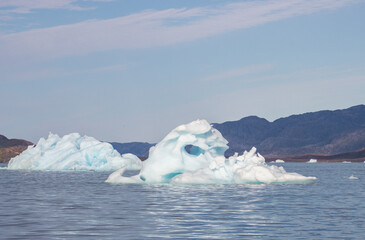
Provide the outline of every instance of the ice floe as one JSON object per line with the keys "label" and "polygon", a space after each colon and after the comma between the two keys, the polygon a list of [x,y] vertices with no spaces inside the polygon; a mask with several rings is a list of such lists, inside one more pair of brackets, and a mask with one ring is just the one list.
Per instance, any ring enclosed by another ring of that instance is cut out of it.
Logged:
{"label": "ice floe", "polygon": [[276,162],[274,163],[285,163],[285,161],[280,159],[278,159],[274,161]]}
{"label": "ice floe", "polygon": [[352,175],[348,177],[344,177],[351,180],[358,180],[359,178],[353,175]]}
{"label": "ice floe", "polygon": [[311,159],[306,163],[317,163],[317,159]]}

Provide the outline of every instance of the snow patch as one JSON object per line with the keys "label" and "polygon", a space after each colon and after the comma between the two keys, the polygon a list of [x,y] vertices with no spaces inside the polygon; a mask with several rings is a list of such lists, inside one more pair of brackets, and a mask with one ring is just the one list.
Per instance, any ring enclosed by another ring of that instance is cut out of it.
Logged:
{"label": "snow patch", "polygon": [[278,159],[274,162],[277,163],[285,163],[285,161],[280,159]]}

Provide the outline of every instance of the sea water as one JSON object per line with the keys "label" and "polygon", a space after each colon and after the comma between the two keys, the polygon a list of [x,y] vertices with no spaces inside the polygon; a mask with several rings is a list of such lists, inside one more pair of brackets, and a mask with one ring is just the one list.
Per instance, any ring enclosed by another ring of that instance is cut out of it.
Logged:
{"label": "sea water", "polygon": [[[361,163],[344,164],[340,163],[286,163],[277,165],[283,165],[287,171],[300,173],[306,176],[314,176],[318,178],[313,184],[301,185],[287,185],[283,184],[265,185],[179,185],[161,184],[157,185],[135,184],[113,185],[104,182],[110,172],[77,171],[65,172],[0,170],[0,239],[364,239],[365,232],[365,164]],[[352,175],[360,179],[347,179]]]}

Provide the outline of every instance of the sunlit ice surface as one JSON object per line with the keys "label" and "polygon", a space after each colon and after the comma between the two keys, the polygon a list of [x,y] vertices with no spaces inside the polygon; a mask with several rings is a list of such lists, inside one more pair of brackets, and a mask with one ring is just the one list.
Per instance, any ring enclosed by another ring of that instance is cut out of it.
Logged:
{"label": "sunlit ice surface", "polygon": [[142,164],[139,158],[131,154],[125,154],[121,156],[109,143],[99,141],[92,137],[86,136],[81,136],[77,133],[74,133],[63,136],[62,138],[55,134],[50,133],[47,139],[41,138],[35,146],[30,146],[19,155],[11,159],[8,165],[8,169],[17,170],[54,170],[58,171],[67,170],[83,170],[106,171],[115,170],[124,167],[129,170],[141,168]]}

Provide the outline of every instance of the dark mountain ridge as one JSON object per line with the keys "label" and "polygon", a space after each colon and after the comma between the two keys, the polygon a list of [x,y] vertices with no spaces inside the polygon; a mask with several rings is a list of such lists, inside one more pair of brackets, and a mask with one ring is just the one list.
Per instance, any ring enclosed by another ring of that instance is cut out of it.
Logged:
{"label": "dark mountain ridge", "polygon": [[19,139],[9,139],[6,137],[2,135],[0,135],[0,162],[7,162],[12,158],[16,156],[26,149],[29,145],[33,145],[34,144],[30,142],[25,140]]}
{"label": "dark mountain ridge", "polygon": [[[235,152],[240,153],[255,146],[261,154],[267,157],[296,155],[315,154],[335,155],[340,153],[356,151],[365,147],[365,105],[358,105],[346,109],[333,111],[327,110],[294,115],[287,117],[280,118],[272,122],[260,117],[254,116],[245,117],[237,121],[229,121],[222,123],[217,123],[213,124],[229,142],[230,149],[226,152],[227,157]],[[155,144],[134,142],[132,143],[111,143],[120,153],[132,153],[145,158],[148,156],[148,149]]]}
{"label": "dark mountain ridge", "polygon": [[[327,110],[294,115],[288,117],[280,118],[272,122],[260,117],[254,116],[245,117],[237,121],[229,121],[222,123],[217,123],[213,124],[229,142],[230,149],[226,152],[226,155],[231,155],[235,152],[241,153],[245,150],[248,150],[255,146],[261,154],[268,158],[279,156],[307,155],[320,154],[327,156],[356,151],[365,147],[365,105],[358,105],[346,109],[331,111]],[[16,139],[9,139],[0,134],[0,162],[5,162],[25,150],[32,143],[24,140]],[[149,148],[155,144],[144,142],[137,142],[123,143],[111,142],[114,148],[122,154],[127,153],[132,153],[142,158],[148,157]]]}
{"label": "dark mountain ridge", "polygon": [[15,146],[26,146],[34,144],[30,142],[25,140],[19,139],[9,139],[6,137],[2,135],[0,135],[0,148],[3,148]]}
{"label": "dark mountain ridge", "polygon": [[261,154],[268,156],[279,156],[314,153],[323,154],[335,154],[354,151],[365,147],[365,105],[358,105],[347,109],[331,111],[328,110],[294,115],[270,122],[265,119],[254,116],[246,117],[236,121],[225,122],[220,124],[213,124],[229,142],[230,149],[226,152],[229,155],[235,152],[241,152],[255,146]]}
{"label": "dark mountain ridge", "polygon": [[345,162],[343,161],[350,162],[364,162],[365,160],[365,148],[364,148],[357,151],[350,152],[332,155],[316,154],[300,155],[286,156],[271,158],[270,157],[265,159],[267,163],[268,162],[275,161],[276,159],[280,159],[285,161],[286,162],[307,162],[311,159],[315,159],[319,162]]}
{"label": "dark mountain ridge", "polygon": [[113,147],[115,149],[120,153],[123,154],[127,153],[131,153],[139,157],[144,158],[148,157],[148,155],[150,147],[154,146],[156,144],[152,144],[145,142],[132,142],[126,143],[110,142],[110,143]]}

